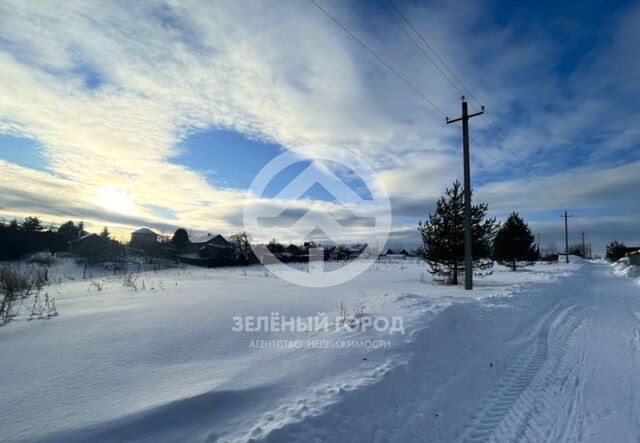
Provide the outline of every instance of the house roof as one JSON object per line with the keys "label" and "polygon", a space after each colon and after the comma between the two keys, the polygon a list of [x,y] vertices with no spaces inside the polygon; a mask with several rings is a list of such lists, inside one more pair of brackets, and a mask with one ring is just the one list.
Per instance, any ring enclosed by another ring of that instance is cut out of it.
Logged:
{"label": "house roof", "polygon": [[208,244],[213,246],[233,248],[233,247],[225,238],[220,235],[214,235],[208,234],[203,236],[195,236],[189,241],[193,244]]}
{"label": "house roof", "polygon": [[95,234],[85,233],[79,237],[68,242],[73,243],[74,243],[85,239],[93,235],[97,235]]}
{"label": "house roof", "polygon": [[402,248],[389,248],[385,254],[383,255],[409,255],[409,253],[406,249]]}
{"label": "house roof", "polygon": [[140,228],[132,232],[131,234],[141,234],[154,235],[158,235],[158,234],[151,230],[145,227],[141,228]]}
{"label": "house roof", "polygon": [[79,243],[91,238],[96,238],[106,243],[108,240],[95,233],[90,233],[82,236],[76,239],[70,241],[67,243]]}

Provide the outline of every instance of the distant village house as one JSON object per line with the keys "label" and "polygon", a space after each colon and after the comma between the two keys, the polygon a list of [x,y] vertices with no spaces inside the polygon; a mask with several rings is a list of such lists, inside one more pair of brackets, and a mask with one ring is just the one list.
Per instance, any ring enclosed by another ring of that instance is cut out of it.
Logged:
{"label": "distant village house", "polygon": [[153,245],[157,242],[158,238],[158,234],[151,230],[147,228],[141,228],[136,230],[131,233],[131,238],[130,245],[135,248],[143,248],[146,246]]}
{"label": "distant village house", "polygon": [[94,260],[98,260],[106,258],[110,252],[110,241],[94,233],[83,235],[77,239],[69,241],[69,251],[80,256]]}

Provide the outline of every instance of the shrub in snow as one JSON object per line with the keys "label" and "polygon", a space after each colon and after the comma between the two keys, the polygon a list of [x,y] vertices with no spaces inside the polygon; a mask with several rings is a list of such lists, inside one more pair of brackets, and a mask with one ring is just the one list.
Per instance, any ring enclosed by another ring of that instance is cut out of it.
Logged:
{"label": "shrub in snow", "polygon": [[88,290],[89,291],[91,291],[91,289],[95,289],[99,292],[101,292],[103,290],[104,286],[104,282],[93,281],[93,279],[90,283]]}
{"label": "shrub in snow", "polygon": [[31,308],[29,309],[30,313],[30,319],[37,318],[48,318],[58,315],[57,309],[55,304],[55,300],[53,297],[49,297],[47,292],[42,298],[38,292],[34,297],[34,302]]}
{"label": "shrub in snow", "polygon": [[137,275],[133,274],[126,274],[123,279],[123,286],[126,287],[130,287],[134,289],[136,291],[138,290]]}
{"label": "shrub in snow", "polygon": [[5,323],[18,313],[19,305],[16,309],[16,301],[28,298],[35,289],[38,293],[47,283],[47,271],[39,268],[28,268],[25,270],[21,270],[11,267],[2,267],[0,270],[0,323]]}

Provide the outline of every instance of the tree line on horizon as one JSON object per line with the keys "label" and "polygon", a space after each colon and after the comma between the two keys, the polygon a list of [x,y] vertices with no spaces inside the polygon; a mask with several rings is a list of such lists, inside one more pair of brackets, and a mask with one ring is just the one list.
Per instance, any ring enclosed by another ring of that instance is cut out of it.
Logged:
{"label": "tree line on horizon", "polygon": [[[29,216],[21,220],[15,218],[9,221],[0,219],[0,260],[14,260],[23,258],[29,254],[45,251],[55,253],[69,251],[69,242],[89,233],[84,230],[84,222],[75,222],[70,220],[59,225],[51,224],[44,224],[37,216]],[[150,245],[144,252],[153,257],[174,259],[176,255],[182,253],[190,240],[188,231],[182,227],[176,229],[172,237],[163,237],[157,245]],[[114,240],[106,225],[98,235],[105,240],[106,251],[99,251],[94,248],[79,254],[92,262],[100,261],[108,258],[116,259],[124,254],[124,243]],[[229,236],[229,242],[236,247],[245,258],[249,257],[251,240],[247,232],[239,232]]]}
{"label": "tree line on horizon", "polygon": [[[472,222],[472,233],[473,269],[474,275],[482,277],[491,274],[494,261],[516,271],[532,265],[541,258],[541,251],[529,226],[517,212],[512,212],[503,223],[487,217],[488,203],[472,204],[471,216]],[[434,212],[429,214],[426,222],[418,221],[418,229],[421,235],[422,245],[415,251],[429,266],[429,272],[444,283],[457,284],[464,271],[464,190],[457,179],[437,202]],[[46,225],[37,217],[31,216],[21,220],[15,219],[7,221],[0,219],[0,259],[19,259],[30,253],[47,250],[54,253],[68,250],[68,243],[86,233],[83,222],[68,221],[56,227],[54,224]],[[182,253],[190,240],[188,231],[184,228],[178,228],[171,238],[167,237],[160,243],[172,247],[176,254]],[[247,258],[250,254],[251,239],[244,231],[230,236],[230,243],[238,248]],[[625,256],[627,249],[623,243],[615,240],[607,245],[606,259],[615,261]],[[122,251],[122,244],[111,238],[108,228],[104,227],[99,236],[114,244],[113,252]],[[569,254],[585,256],[580,245],[570,245]],[[557,250],[549,248],[548,255],[557,257]],[[270,250],[280,246],[274,240],[268,246]]]}
{"label": "tree line on horizon", "polygon": [[[45,225],[38,217],[28,216],[22,220],[14,219],[8,221],[0,220],[0,259],[18,259],[35,252],[48,251],[54,253],[67,251],[69,241],[76,239],[86,233],[83,222],[67,221],[58,226],[53,224]],[[121,244],[112,239],[107,227],[104,227],[99,235],[115,247]]]}
{"label": "tree line on horizon", "polygon": [[[557,260],[558,252],[555,247],[550,247],[544,258],[529,226],[517,212],[513,211],[502,224],[494,218],[487,218],[488,203],[472,204],[471,211],[472,235],[472,267],[474,275],[481,277],[491,274],[494,261],[515,271],[532,265],[539,259]],[[450,188],[446,188],[445,193],[437,202],[434,212],[429,214],[426,222],[418,221],[418,229],[421,235],[422,245],[417,251],[419,256],[429,264],[429,271],[435,279],[448,284],[458,284],[460,276],[464,274],[464,189],[457,179]],[[605,259],[614,262],[625,256],[629,249],[621,242],[614,240],[607,245]],[[585,258],[587,253],[580,244],[570,244],[567,253]]]}

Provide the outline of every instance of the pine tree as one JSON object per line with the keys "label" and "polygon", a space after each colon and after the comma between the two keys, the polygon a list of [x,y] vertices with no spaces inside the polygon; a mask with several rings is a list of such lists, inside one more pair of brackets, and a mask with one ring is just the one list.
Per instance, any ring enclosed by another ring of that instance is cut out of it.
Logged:
{"label": "pine tree", "polygon": [[614,262],[625,256],[626,246],[621,242],[614,240],[607,245],[606,250],[605,258],[610,261]]}
{"label": "pine tree", "polygon": [[25,218],[21,225],[21,230],[28,232],[39,232],[45,229],[41,222],[39,218],[34,216],[30,216]]}
{"label": "pine tree", "polygon": [[14,218],[9,222],[8,227],[9,230],[14,232],[19,230],[20,228],[20,224],[18,220]]}
{"label": "pine tree", "polygon": [[68,221],[59,226],[57,232],[58,236],[63,239],[65,243],[71,240],[75,239],[79,237],[79,227],[76,226],[73,221]]}
{"label": "pine tree", "polygon": [[100,234],[101,237],[107,240],[111,239],[110,238],[110,232],[109,232],[107,227],[105,226]]}
{"label": "pine tree", "polygon": [[497,233],[494,246],[494,256],[497,262],[503,265],[511,267],[512,271],[534,264],[538,257],[538,253],[534,236],[529,227],[519,215],[517,212],[512,212]]}
{"label": "pine tree", "polygon": [[[418,229],[422,235],[423,247],[419,249],[419,254],[429,265],[431,274],[448,280],[451,284],[457,284],[459,275],[464,273],[464,192],[459,181],[454,181],[452,188],[446,188],[446,196],[442,196],[437,202],[436,210],[433,214],[429,214],[428,221],[418,223]],[[490,219],[486,218],[488,206],[485,202],[471,206],[473,271],[475,275],[482,276],[490,274],[494,262],[490,259],[491,253],[491,244],[498,226],[494,218]]]}
{"label": "pine tree", "polygon": [[171,242],[180,253],[182,253],[186,247],[189,242],[189,237],[188,233],[185,228],[178,228],[175,232],[171,240]]}

